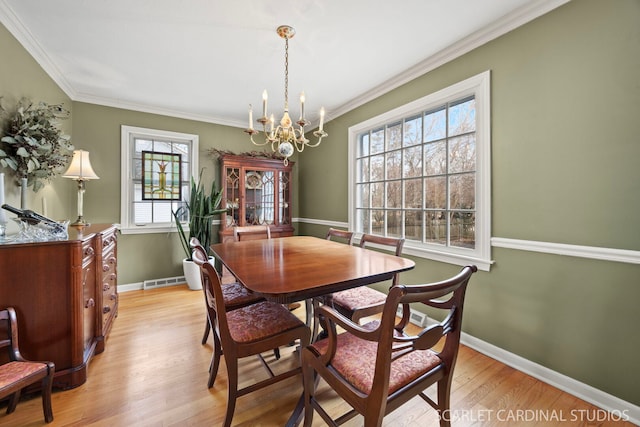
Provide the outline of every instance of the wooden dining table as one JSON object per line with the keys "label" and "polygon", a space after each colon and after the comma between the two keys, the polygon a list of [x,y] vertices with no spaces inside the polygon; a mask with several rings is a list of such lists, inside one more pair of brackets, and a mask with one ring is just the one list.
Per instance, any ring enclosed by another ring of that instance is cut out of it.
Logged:
{"label": "wooden dining table", "polygon": [[[245,288],[262,295],[269,300],[281,303],[288,303],[305,300],[343,290],[375,283],[391,279],[397,273],[412,269],[415,265],[414,261],[387,253],[308,236],[293,236],[273,239],[252,240],[214,244],[211,248],[214,255],[236,278]],[[303,415],[304,401],[302,395],[286,426],[295,426],[299,424]]]}
{"label": "wooden dining table", "polygon": [[391,279],[397,273],[412,269],[416,264],[411,260],[386,253],[309,236],[294,236],[281,238],[241,241],[215,244],[211,246],[213,254],[236,278],[240,283],[253,292],[263,295],[266,299],[282,303],[289,303],[308,299],[347,289],[379,282]]}

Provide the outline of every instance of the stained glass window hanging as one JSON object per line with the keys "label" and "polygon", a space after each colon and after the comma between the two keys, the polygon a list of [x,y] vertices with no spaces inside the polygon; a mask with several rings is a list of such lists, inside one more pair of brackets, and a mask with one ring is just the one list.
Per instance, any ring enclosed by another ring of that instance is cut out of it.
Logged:
{"label": "stained glass window hanging", "polygon": [[181,155],[177,154],[160,152],[146,151],[142,151],[142,174],[143,178],[142,195],[142,200],[158,200],[177,201],[181,200]]}

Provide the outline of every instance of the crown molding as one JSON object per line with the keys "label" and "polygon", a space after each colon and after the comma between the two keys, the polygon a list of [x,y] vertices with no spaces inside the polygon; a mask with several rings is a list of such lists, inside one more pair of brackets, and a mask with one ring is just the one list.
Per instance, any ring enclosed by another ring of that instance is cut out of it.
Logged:
{"label": "crown molding", "polygon": [[334,110],[325,119],[325,123],[385,94],[396,88],[421,76],[511,31],[569,2],[571,0],[539,0],[530,3],[517,10],[505,15],[500,19],[488,26],[464,38],[381,84],[346,103]]}
{"label": "crown molding", "polygon": [[[325,123],[338,117],[436,68],[461,56],[476,48],[521,26],[569,2],[571,0],[536,0],[515,11],[504,16],[490,25],[468,36],[392,78],[333,110],[325,117]],[[28,29],[19,19],[5,0],[0,0],[0,20],[5,26],[71,100],[174,117],[242,128],[245,124],[238,121],[222,119],[218,117],[188,113],[178,110],[164,109],[144,104],[128,103],[121,100],[78,93],[65,78],[61,71],[41,47]]]}
{"label": "crown molding", "polygon": [[74,89],[66,79],[61,71],[37,42],[35,38],[26,26],[22,22],[7,3],[3,0],[0,0],[0,21],[42,68],[54,81],[68,97],[75,101],[76,94]]}

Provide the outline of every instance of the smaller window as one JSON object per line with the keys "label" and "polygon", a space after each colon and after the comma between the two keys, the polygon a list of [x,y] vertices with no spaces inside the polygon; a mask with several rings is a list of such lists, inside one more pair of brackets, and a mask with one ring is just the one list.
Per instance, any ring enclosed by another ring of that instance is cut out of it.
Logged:
{"label": "smaller window", "polygon": [[174,230],[172,211],[176,210],[189,196],[191,177],[195,177],[198,168],[197,159],[199,137],[196,135],[127,126],[121,127],[121,229],[124,234],[163,232]]}

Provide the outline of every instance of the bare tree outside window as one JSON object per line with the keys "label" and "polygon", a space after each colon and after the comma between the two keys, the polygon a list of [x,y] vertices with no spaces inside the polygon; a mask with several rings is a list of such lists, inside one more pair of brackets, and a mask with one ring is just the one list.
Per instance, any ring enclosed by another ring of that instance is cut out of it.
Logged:
{"label": "bare tree outside window", "polygon": [[474,96],[466,97],[359,134],[356,166],[357,218],[362,232],[390,236],[401,237],[422,243],[473,249],[476,243],[476,104]]}

